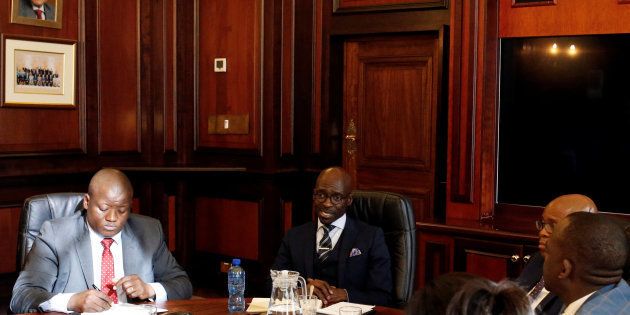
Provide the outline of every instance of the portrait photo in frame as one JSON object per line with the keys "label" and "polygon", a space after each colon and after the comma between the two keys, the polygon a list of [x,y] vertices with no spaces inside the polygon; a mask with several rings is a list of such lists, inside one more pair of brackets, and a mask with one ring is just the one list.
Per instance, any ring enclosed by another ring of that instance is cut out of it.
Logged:
{"label": "portrait photo in frame", "polygon": [[555,5],[557,4],[557,0],[512,0],[512,7],[518,7],[537,6]]}
{"label": "portrait photo in frame", "polygon": [[63,0],[12,0],[11,13],[11,23],[21,24],[53,28],[62,29],[62,24]]}
{"label": "portrait photo in frame", "polygon": [[2,106],[11,107],[34,107],[71,108],[76,105],[75,94],[75,84],[76,42],[61,40],[35,40],[23,38],[3,36],[3,47],[4,65]]}

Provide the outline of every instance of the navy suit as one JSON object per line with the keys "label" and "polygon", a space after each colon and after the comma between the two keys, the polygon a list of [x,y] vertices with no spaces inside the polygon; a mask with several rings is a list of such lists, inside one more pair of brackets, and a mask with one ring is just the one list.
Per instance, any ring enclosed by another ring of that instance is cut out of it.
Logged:
{"label": "navy suit", "polygon": [[[37,311],[40,304],[48,300],[58,293],[66,293],[81,292],[92,288],[93,280],[92,252],[85,210],[72,215],[44,222],[39,235],[28,254],[25,265],[14,286],[11,302],[11,311],[21,313]],[[177,263],[165,244],[161,224],[157,219],[131,213],[122,231],[123,268],[126,275],[137,274],[145,283],[158,282],[166,289],[168,299],[186,299],[191,297],[192,287],[186,272]]]}
{"label": "navy suit", "polygon": [[[336,245],[340,249],[337,273],[338,277],[337,287],[347,290],[350,302],[369,304],[388,305],[391,299],[392,282],[389,252],[386,245],[382,229],[367,224],[348,217],[340,239]],[[297,271],[305,278],[315,278],[314,268],[316,235],[317,223],[310,222],[289,230],[283,240],[272,268],[276,270],[290,270]],[[350,252],[357,248],[362,254],[350,257]]]}
{"label": "navy suit", "polygon": [[[543,270],[544,258],[539,251],[532,256],[520,275],[516,280],[517,283],[527,291],[531,290],[540,280],[543,274]],[[540,302],[534,311],[537,314],[543,314],[554,315],[559,314],[563,304],[559,297],[551,292],[549,292],[547,296]]]}

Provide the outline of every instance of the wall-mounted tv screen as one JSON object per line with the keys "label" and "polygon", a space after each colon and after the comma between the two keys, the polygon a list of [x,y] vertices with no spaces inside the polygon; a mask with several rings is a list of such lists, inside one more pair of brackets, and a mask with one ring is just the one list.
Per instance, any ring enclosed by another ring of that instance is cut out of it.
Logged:
{"label": "wall-mounted tv screen", "polygon": [[502,203],[543,206],[558,195],[569,193],[581,193],[592,197],[602,211],[630,213],[630,34],[563,37],[512,38],[501,40],[500,64],[497,202]]}

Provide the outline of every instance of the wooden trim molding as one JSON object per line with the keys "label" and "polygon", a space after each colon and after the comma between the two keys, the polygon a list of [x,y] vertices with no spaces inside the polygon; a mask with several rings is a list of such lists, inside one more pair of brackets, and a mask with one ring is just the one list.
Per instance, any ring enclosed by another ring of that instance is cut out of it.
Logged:
{"label": "wooden trim molding", "polygon": [[333,12],[340,13],[362,11],[375,11],[398,10],[421,9],[444,9],[448,7],[448,0],[334,0]]}
{"label": "wooden trim molding", "polygon": [[[522,7],[539,6],[557,5],[557,0],[512,0],[512,7]],[[619,0],[622,1],[624,0]]]}

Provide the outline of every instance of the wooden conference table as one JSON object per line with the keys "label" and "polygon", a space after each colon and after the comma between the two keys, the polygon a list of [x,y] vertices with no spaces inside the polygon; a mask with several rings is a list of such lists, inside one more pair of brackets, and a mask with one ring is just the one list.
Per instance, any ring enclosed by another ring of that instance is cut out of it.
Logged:
{"label": "wooden conference table", "polygon": [[[230,314],[227,310],[227,298],[211,298],[207,299],[201,299],[179,300],[169,301],[161,303],[157,303],[157,306],[168,310],[167,314],[173,312],[187,312],[193,314],[224,315]],[[402,310],[398,309],[379,306],[375,306],[375,315],[403,315],[404,313]],[[55,314],[66,315],[63,313],[52,312],[48,313],[38,313],[41,314]],[[32,314],[39,314],[37,313],[29,313]]]}

